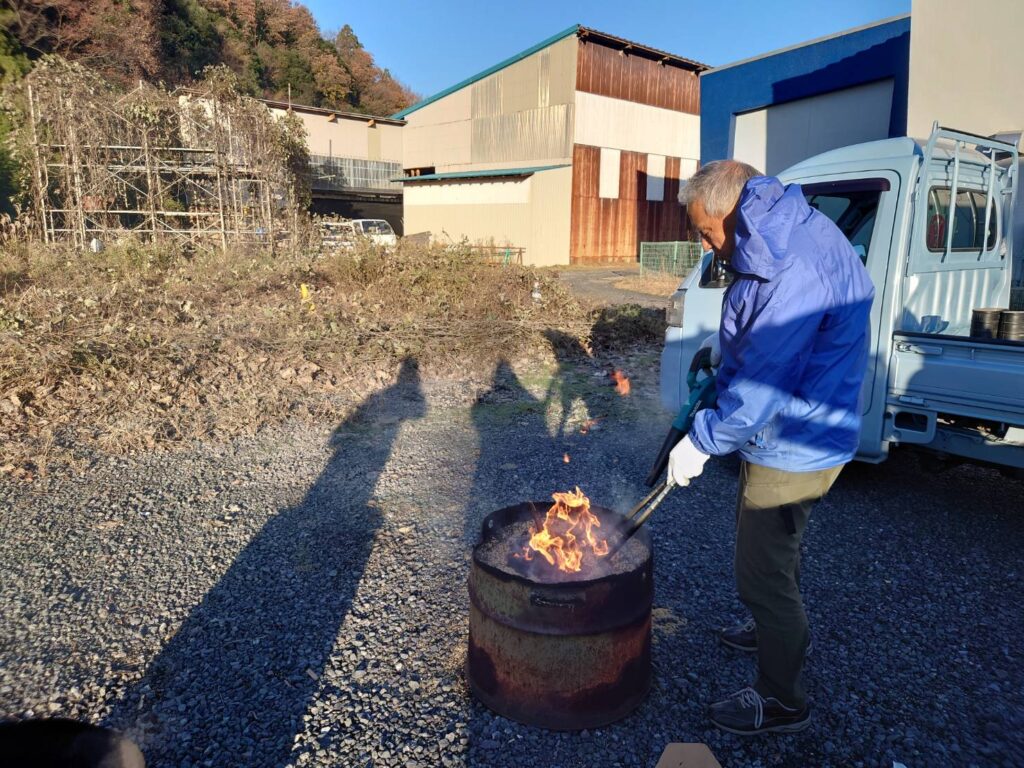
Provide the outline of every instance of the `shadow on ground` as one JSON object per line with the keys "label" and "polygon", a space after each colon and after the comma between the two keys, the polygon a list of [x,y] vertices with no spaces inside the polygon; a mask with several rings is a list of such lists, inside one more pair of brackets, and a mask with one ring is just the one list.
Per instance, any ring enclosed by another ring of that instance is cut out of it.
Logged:
{"label": "shadow on ground", "polygon": [[272,517],[239,555],[148,668],[144,677],[116,706],[109,724],[128,730],[143,748],[149,765],[183,766],[210,760],[217,765],[274,766],[287,762],[309,703],[361,579],[381,517],[373,498],[376,482],[386,464],[402,422],[426,415],[416,360],[405,359],[395,384],[371,396],[332,434],[332,457],[301,503]]}

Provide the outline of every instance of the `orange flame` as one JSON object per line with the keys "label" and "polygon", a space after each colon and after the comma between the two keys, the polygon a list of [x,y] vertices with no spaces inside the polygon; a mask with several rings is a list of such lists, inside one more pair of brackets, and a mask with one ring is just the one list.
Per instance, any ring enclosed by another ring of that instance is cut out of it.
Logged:
{"label": "orange flame", "polygon": [[563,458],[563,462],[567,464],[570,463],[570,457],[568,453],[564,453]]}
{"label": "orange flame", "polygon": [[621,370],[616,369],[611,375],[612,380],[613,379],[616,391],[619,395],[626,396],[630,394],[630,381]]}
{"label": "orange flame", "polygon": [[532,523],[530,529],[531,536],[528,546],[524,548],[523,559],[532,560],[531,550],[539,553],[552,565],[556,565],[562,572],[573,573],[581,571],[585,546],[598,556],[607,555],[609,548],[606,540],[598,540],[594,534],[593,528],[600,527],[600,520],[591,512],[589,500],[577,486],[575,492],[557,493],[552,494],[555,503],[547,511],[543,526],[539,531]]}

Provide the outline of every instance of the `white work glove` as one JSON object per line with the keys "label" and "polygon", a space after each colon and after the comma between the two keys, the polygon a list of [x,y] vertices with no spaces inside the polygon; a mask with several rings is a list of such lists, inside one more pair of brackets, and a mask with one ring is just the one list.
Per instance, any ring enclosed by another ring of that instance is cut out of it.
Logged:
{"label": "white work glove", "polygon": [[668,475],[678,486],[685,486],[689,484],[690,480],[700,475],[709,456],[698,449],[691,440],[689,436],[685,436],[672,450],[669,457]]}
{"label": "white work glove", "polygon": [[720,364],[722,359],[719,332],[717,331],[705,338],[701,344],[700,349],[706,348],[710,350],[710,364],[713,368],[717,368]]}

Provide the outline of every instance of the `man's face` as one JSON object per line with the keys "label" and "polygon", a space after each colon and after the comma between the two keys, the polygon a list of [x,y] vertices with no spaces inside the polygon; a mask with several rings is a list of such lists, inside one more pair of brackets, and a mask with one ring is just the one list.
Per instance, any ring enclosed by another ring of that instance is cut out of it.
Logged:
{"label": "man's face", "polygon": [[712,250],[719,259],[727,261],[732,254],[735,244],[735,209],[724,217],[714,217],[709,215],[705,209],[702,201],[697,200],[691,203],[688,209],[688,215],[694,227],[700,234],[703,247]]}

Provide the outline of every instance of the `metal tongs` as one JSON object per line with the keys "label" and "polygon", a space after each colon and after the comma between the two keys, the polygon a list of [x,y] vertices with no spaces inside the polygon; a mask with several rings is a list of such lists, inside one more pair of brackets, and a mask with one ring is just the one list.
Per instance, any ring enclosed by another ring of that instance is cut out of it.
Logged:
{"label": "metal tongs", "polygon": [[[614,546],[610,547],[609,556],[616,554],[646,522],[651,515],[677,485],[670,475],[661,484],[655,485],[662,472],[666,469],[671,451],[685,436],[692,425],[694,416],[701,409],[715,406],[717,399],[717,392],[715,376],[710,364],[710,350],[702,347],[692,360],[687,377],[689,396],[687,403],[680,410],[661,448],[646,482],[649,487],[654,486],[652,491],[627,513],[621,525],[621,536]],[[707,375],[698,380],[697,374],[702,371]]]}
{"label": "metal tongs", "polygon": [[626,514],[620,528],[621,534],[619,539],[609,552],[610,556],[618,552],[626,543],[644,524],[653,512],[659,506],[676,484],[671,478],[667,479],[658,485]]}

